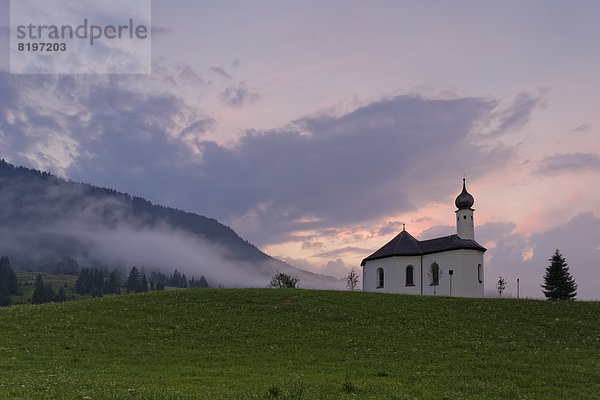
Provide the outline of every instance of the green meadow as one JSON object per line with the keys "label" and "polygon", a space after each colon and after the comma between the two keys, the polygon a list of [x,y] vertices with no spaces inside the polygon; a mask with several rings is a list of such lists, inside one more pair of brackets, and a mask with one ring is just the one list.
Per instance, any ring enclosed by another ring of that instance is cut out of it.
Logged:
{"label": "green meadow", "polygon": [[0,309],[0,399],[19,399],[600,399],[600,302],[558,302],[506,299],[472,299],[284,289],[192,289],[154,292],[39,305],[20,305]]}

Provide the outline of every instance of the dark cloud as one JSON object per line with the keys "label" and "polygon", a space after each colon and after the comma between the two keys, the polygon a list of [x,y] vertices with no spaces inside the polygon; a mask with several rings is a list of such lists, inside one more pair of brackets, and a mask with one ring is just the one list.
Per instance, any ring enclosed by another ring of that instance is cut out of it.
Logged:
{"label": "dark cloud", "polygon": [[241,59],[237,58],[233,61],[232,60],[231,66],[234,68],[236,68],[240,66],[241,64],[240,60]]}
{"label": "dark cloud", "polygon": [[[62,112],[50,112],[46,106],[40,106],[40,102],[44,102],[44,94],[56,90],[69,90],[69,78],[62,76],[52,78],[51,81],[34,76],[30,77],[25,75],[11,75],[0,71],[0,133],[1,153],[8,159],[24,165],[31,165],[33,161],[25,155],[36,150],[40,153],[38,159],[53,159],[54,154],[44,153],[45,149],[58,144],[69,146],[64,140],[69,138],[69,134],[64,132],[63,125],[66,115]],[[34,163],[35,167],[46,166]],[[39,90],[39,98],[35,93]]]}
{"label": "dark cloud", "polygon": [[126,81],[130,82],[135,79],[140,83],[142,82],[146,86],[136,89],[142,91],[155,90],[157,89],[161,91],[168,90],[172,90],[178,93],[193,93],[197,95],[203,95],[205,90],[209,87],[209,83],[204,80],[198,72],[192,66],[185,64],[168,64],[161,58],[152,62],[152,76],[147,79],[140,77],[133,77],[129,80],[122,76],[114,78],[120,82]]}
{"label": "dark cloud", "polygon": [[[204,132],[214,122],[210,116],[199,118],[178,98],[162,91],[147,91],[144,78],[32,76],[19,79],[0,73],[0,88],[5,89],[0,100],[0,127],[2,152],[16,163],[57,171],[59,162],[41,156],[56,157],[55,153],[39,146],[54,135],[63,134],[71,162],[63,174],[74,180],[89,182],[146,197],[152,201],[208,215],[236,225],[244,236],[260,245],[293,239],[290,232],[309,229],[325,234],[332,227],[371,221],[386,215],[414,210],[418,207],[455,196],[460,187],[460,178],[465,170],[475,179],[511,161],[511,148],[478,146],[471,132],[481,120],[488,119],[497,105],[494,101],[477,98],[434,100],[413,96],[399,96],[378,101],[339,117],[326,116],[298,119],[285,128],[267,131],[247,131],[234,145],[226,146],[210,141],[200,141],[193,150],[181,133]],[[52,108],[42,99],[45,93],[52,94]],[[10,121],[9,111],[24,118]]]}
{"label": "dark cloud", "polygon": [[207,84],[194,69],[194,68],[188,65],[184,65],[177,68],[179,72],[177,80],[185,85],[189,85],[189,84],[198,86],[202,86]]}
{"label": "dark cloud", "polygon": [[321,242],[312,242],[306,241],[302,243],[301,249],[304,250],[317,250],[323,247],[323,243]]}
{"label": "dark cloud", "polygon": [[577,172],[583,170],[593,170],[600,171],[600,155],[593,153],[567,153],[563,154],[556,154],[542,159],[536,170],[536,173],[544,175],[551,175],[559,173]]}
{"label": "dark cloud", "polygon": [[197,120],[182,130],[181,133],[182,136],[188,135],[192,135],[196,136],[204,134],[212,130],[216,124],[216,120],[210,117],[206,117],[203,119]]}
{"label": "dark cloud", "polygon": [[520,93],[512,103],[505,109],[500,112],[498,116],[499,121],[498,126],[491,134],[493,136],[497,136],[513,132],[526,124],[530,120],[531,114],[537,107],[544,107],[544,100],[540,97],[536,97],[528,93]]}
{"label": "dark cloud", "polygon": [[[175,137],[170,130],[178,126],[179,122],[193,118],[193,112],[177,98],[165,93],[144,92],[138,89],[139,80],[132,83],[128,78],[117,77],[53,76],[19,76],[0,74],[0,118],[1,151],[3,155],[15,163],[49,170],[79,181],[91,182],[150,197],[165,204],[169,202],[168,196],[153,196],[166,189],[175,190],[181,183],[177,178],[180,169],[185,170],[192,166],[194,157],[191,149]],[[198,121],[190,126],[197,130],[202,123],[206,128],[211,120],[205,118],[202,122]],[[62,172],[61,166],[71,160],[71,165]],[[45,95],[50,95],[53,101],[49,107]],[[177,182],[172,185],[168,181]],[[62,163],[57,157],[63,158]]]}
{"label": "dark cloud", "polygon": [[584,124],[574,128],[571,130],[572,132],[581,133],[587,133],[591,131],[592,130],[590,125],[588,124]]}
{"label": "dark cloud", "polygon": [[213,66],[209,68],[209,72],[214,74],[218,76],[223,79],[229,80],[233,78],[232,77],[223,67],[217,66]]}
{"label": "dark cloud", "polygon": [[[241,206],[237,193],[244,193],[249,201],[245,213],[251,213],[262,228],[255,241],[286,239],[285,232],[301,229],[316,229],[369,220],[393,213],[405,212],[455,194],[460,184],[460,177],[465,170],[475,178],[511,160],[512,150],[502,147],[483,149],[472,142],[471,129],[481,118],[486,118],[495,105],[483,99],[469,98],[446,100],[432,100],[409,96],[399,96],[371,104],[339,118],[331,117],[307,118],[296,121],[287,129],[264,132],[247,132],[234,148],[225,148],[209,141],[202,145],[203,167],[209,177],[218,177],[226,182],[239,182],[220,197],[228,199],[230,211]],[[319,218],[313,222],[296,222],[308,213]],[[217,186],[219,182],[211,182],[209,186]]]}
{"label": "dark cloud", "polygon": [[375,233],[378,236],[385,236],[390,234],[399,232],[402,228],[404,223],[395,221],[394,222],[390,222],[383,226],[379,227]]}
{"label": "dark cloud", "polygon": [[252,104],[259,100],[260,96],[259,92],[255,89],[249,89],[245,83],[246,82],[240,82],[237,87],[235,86],[231,86],[227,88],[222,92],[221,97],[223,103],[231,107],[239,108],[245,105]]}
{"label": "dark cloud", "polygon": [[[77,180],[87,180],[107,186],[115,186],[119,189],[128,191],[152,198],[164,204],[168,204],[174,200],[167,193],[178,191],[180,186],[189,184],[190,173],[187,169],[192,168],[194,156],[191,149],[176,138],[169,135],[169,130],[177,125],[178,119],[186,116],[185,107],[177,98],[167,95],[155,95],[139,96],[133,100],[127,97],[131,94],[124,89],[121,93],[115,88],[95,88],[88,97],[80,98],[81,103],[87,110],[94,110],[89,120],[84,124],[77,124],[70,127],[72,133],[77,139],[81,152],[73,165],[67,170],[67,175]],[[198,128],[201,124],[204,129],[211,120],[196,121],[192,126]]]}

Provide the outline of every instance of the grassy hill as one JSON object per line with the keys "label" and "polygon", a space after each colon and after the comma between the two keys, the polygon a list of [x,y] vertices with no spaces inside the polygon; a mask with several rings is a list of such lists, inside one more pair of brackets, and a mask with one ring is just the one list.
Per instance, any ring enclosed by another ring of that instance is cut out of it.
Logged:
{"label": "grassy hill", "polygon": [[362,293],[269,289],[203,289],[156,292],[36,306],[19,306],[0,309],[0,398],[49,399],[249,399],[253,398],[320,399],[600,399],[600,303],[424,297]]}

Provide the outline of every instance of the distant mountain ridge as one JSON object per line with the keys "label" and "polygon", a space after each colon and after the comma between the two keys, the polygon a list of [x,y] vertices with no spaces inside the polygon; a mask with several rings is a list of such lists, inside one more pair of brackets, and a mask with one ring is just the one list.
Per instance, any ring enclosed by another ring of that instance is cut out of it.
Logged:
{"label": "distant mountain ridge", "polygon": [[[300,275],[309,281],[315,281],[308,287],[317,287],[321,279],[327,288],[337,279],[314,274],[298,269],[271,257],[237,234],[234,230],[212,218],[160,205],[156,205],[147,200],[111,189],[64,180],[49,173],[23,167],[17,167],[0,159],[0,255],[8,255],[15,266],[25,269],[39,268],[48,270],[65,257],[72,257],[81,264],[103,262],[102,258],[95,255],[94,241],[86,237],[97,232],[113,232],[125,226],[130,231],[152,231],[161,232],[165,230],[180,232],[215,246],[224,259],[254,266],[265,276],[275,270]],[[203,258],[200,250],[197,258]],[[178,267],[169,265],[164,267]]]}

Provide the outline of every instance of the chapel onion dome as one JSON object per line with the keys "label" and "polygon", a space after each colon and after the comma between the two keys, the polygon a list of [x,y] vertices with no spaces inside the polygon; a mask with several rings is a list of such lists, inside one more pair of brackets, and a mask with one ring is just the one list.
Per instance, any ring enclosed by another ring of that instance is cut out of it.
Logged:
{"label": "chapel onion dome", "polygon": [[465,180],[463,177],[463,189],[462,191],[458,196],[455,201],[455,204],[458,209],[469,209],[473,206],[474,202],[474,199],[472,195],[467,192],[466,187]]}

